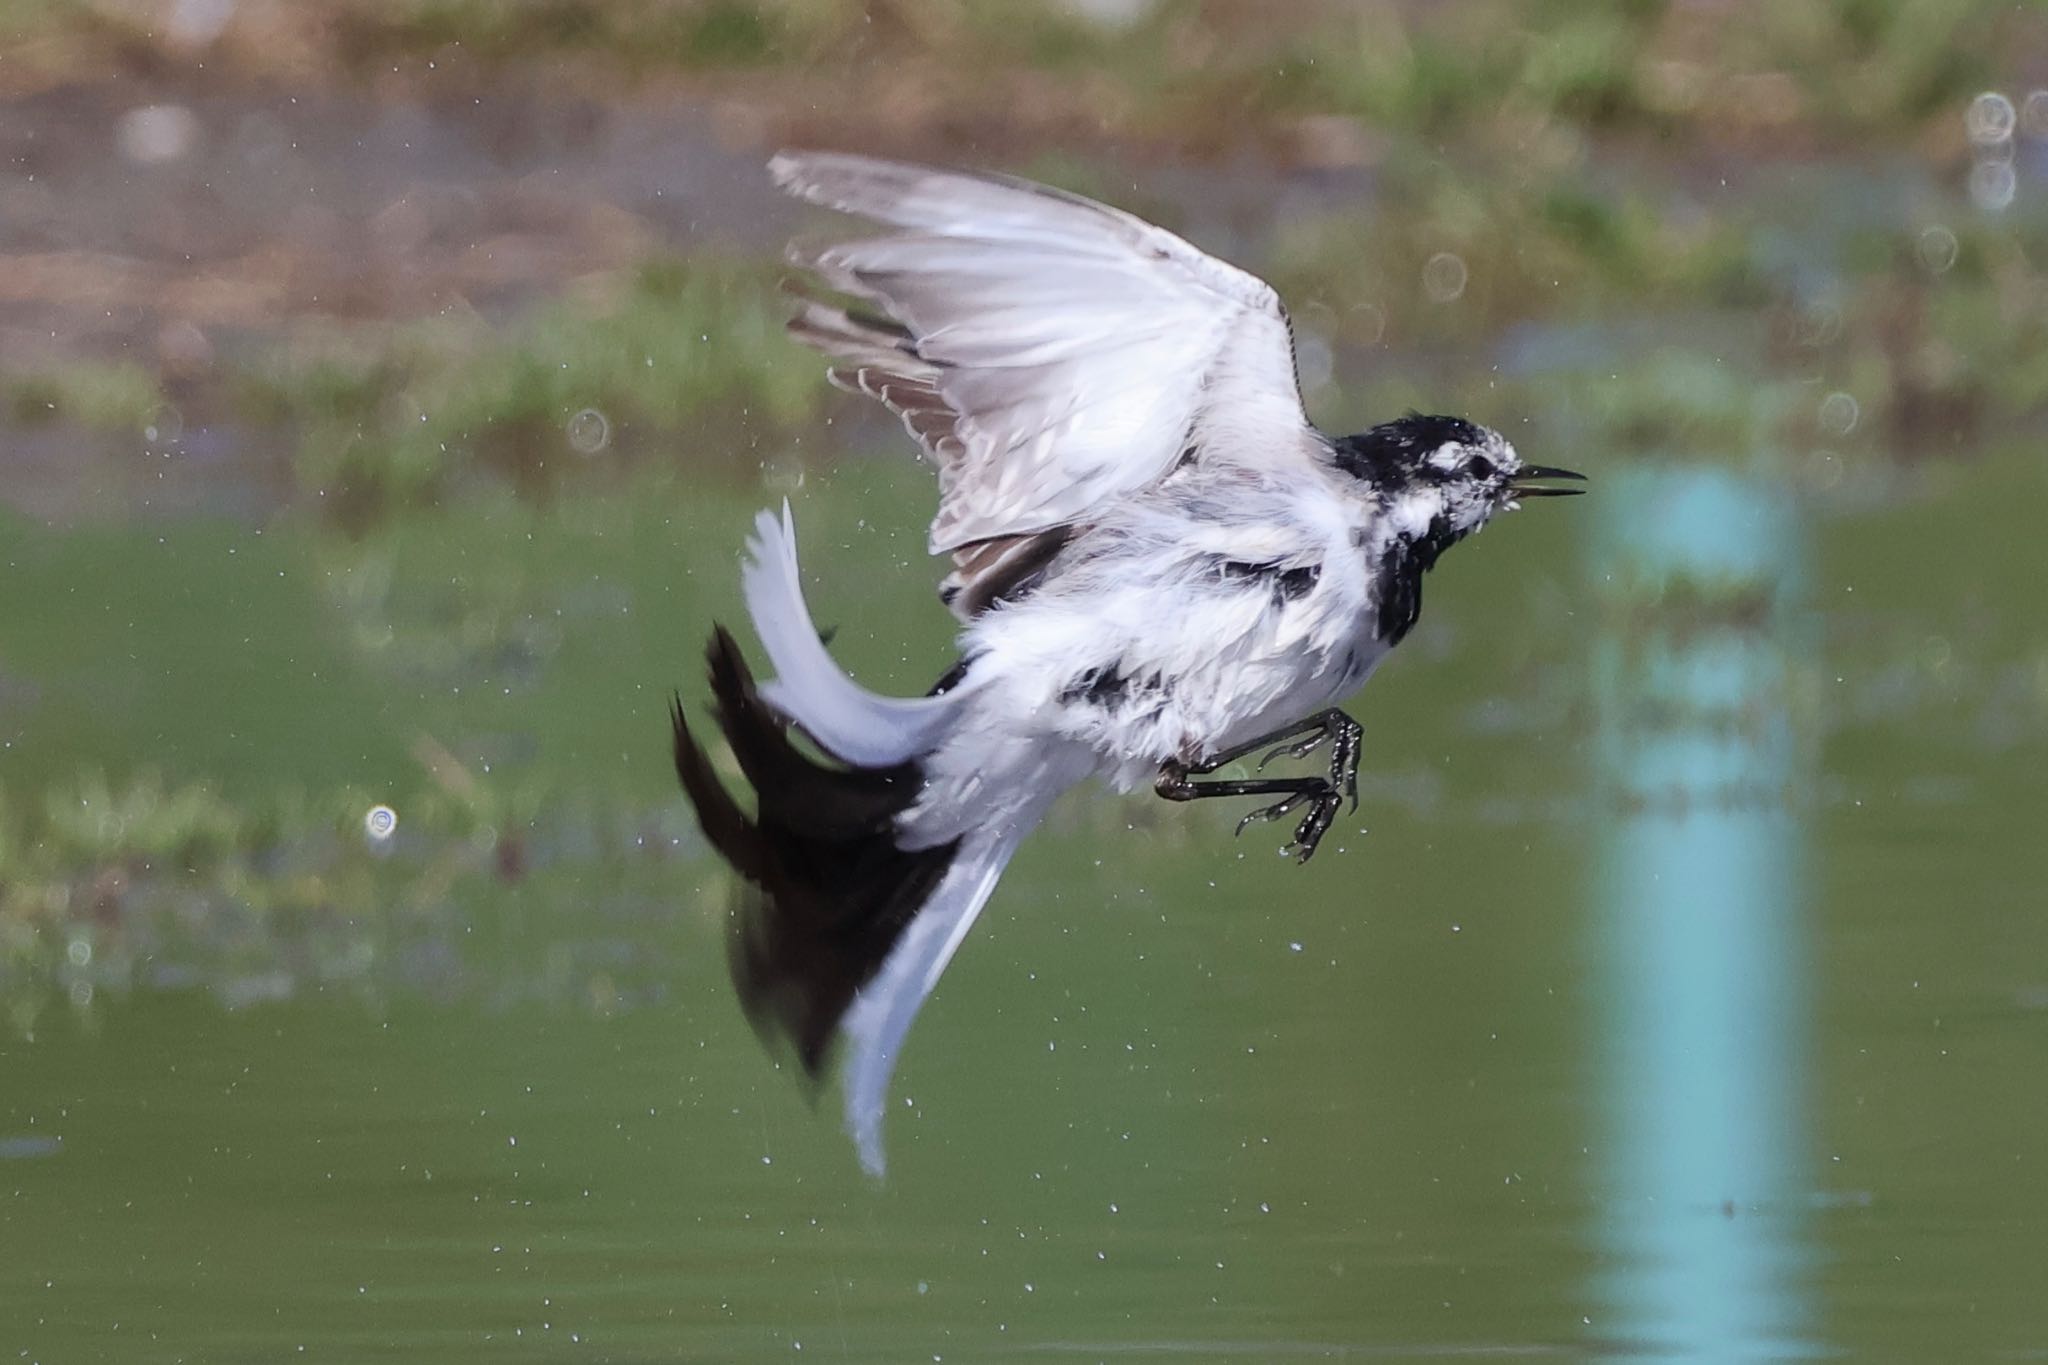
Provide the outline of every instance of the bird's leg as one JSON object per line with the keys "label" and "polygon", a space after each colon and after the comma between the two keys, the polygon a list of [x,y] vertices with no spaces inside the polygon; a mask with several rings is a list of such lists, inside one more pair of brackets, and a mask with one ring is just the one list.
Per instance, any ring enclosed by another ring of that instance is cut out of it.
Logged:
{"label": "bird's leg", "polygon": [[1270,805],[1256,809],[1238,821],[1237,834],[1255,819],[1278,820],[1305,803],[1312,805],[1287,850],[1306,862],[1342,801],[1329,781],[1319,777],[1235,779],[1197,783],[1190,779],[1191,768],[1174,760],[1163,765],[1154,790],[1169,800],[1184,801],[1220,797],[1279,795],[1282,799]]}
{"label": "bird's leg", "polygon": [[1169,800],[1186,801],[1217,797],[1280,795],[1282,800],[1254,810],[1238,822],[1237,834],[1255,819],[1278,820],[1305,803],[1312,806],[1297,828],[1293,840],[1283,849],[1304,863],[1311,857],[1343,801],[1331,781],[1320,777],[1271,778],[1193,782],[1188,767],[1175,760],[1163,765],[1154,789]]}
{"label": "bird's leg", "polygon": [[1362,728],[1341,710],[1331,708],[1219,752],[1201,761],[1183,765],[1188,773],[1199,776],[1211,773],[1263,747],[1307,735],[1293,744],[1280,744],[1266,755],[1258,765],[1261,770],[1276,757],[1284,753],[1294,757],[1306,756],[1335,734],[1341,741],[1347,735],[1354,751]]}
{"label": "bird's leg", "polygon": [[[1305,803],[1312,805],[1286,849],[1304,863],[1312,855],[1346,797],[1355,811],[1358,802],[1356,776],[1362,728],[1342,711],[1332,708],[1194,763],[1171,761],[1163,765],[1154,789],[1169,800],[1185,801],[1205,798],[1279,794],[1282,800],[1250,812],[1237,825],[1238,834],[1255,819],[1279,820]],[[1328,778],[1306,777],[1192,782],[1190,777],[1211,773],[1258,749],[1278,743],[1259,762],[1260,771],[1277,756],[1305,757],[1326,742],[1332,745]]]}
{"label": "bird's leg", "polygon": [[1209,774],[1260,748],[1274,744],[1256,765],[1261,772],[1277,757],[1301,758],[1308,756],[1325,743],[1332,744],[1329,777],[1331,786],[1342,789],[1355,812],[1358,806],[1357,769],[1363,727],[1341,710],[1332,707],[1290,725],[1240,744],[1200,762],[1185,766],[1189,775]]}

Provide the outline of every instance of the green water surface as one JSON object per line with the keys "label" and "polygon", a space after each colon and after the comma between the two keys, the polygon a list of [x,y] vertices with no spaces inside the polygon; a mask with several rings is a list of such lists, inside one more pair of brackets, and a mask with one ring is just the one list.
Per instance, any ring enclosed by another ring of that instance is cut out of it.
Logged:
{"label": "green water surface", "polygon": [[[1702,1357],[1641,1316],[1644,1275],[1613,1242],[1612,983],[1601,857],[1622,810],[1599,789],[1589,660],[1639,626],[1604,595],[1592,500],[1533,508],[1452,555],[1431,579],[1424,625],[1352,708],[1366,726],[1364,801],[1305,869],[1280,859],[1272,828],[1230,837],[1236,811],[1078,793],[1026,847],[914,1031],[894,1088],[887,1183],[862,1177],[827,1091],[814,1106],[740,1019],[724,970],[725,875],[699,844],[667,767],[667,689],[700,696],[698,648],[711,618],[736,616],[735,553],[752,509],[780,491],[655,477],[538,506],[507,497],[344,534],[302,521],[0,519],[0,723],[12,890],[61,881],[52,800],[94,802],[73,776],[209,783],[262,853],[109,845],[118,876],[16,914],[0,1075],[0,1347],[35,1361],[1397,1359],[1476,1355]],[[2048,578],[2039,455],[2021,448],[1824,487],[1776,474],[1806,542],[1782,708],[1798,768],[1782,813],[1799,846],[1785,1060],[1800,1081],[1781,1194],[1669,1212],[1677,1220],[1761,1222],[1783,1329],[1735,1356],[2027,1360],[2048,1349],[2048,1085],[2047,636],[2030,586]],[[817,470],[793,493],[816,608],[842,658],[876,686],[922,688],[951,658],[919,545],[929,490],[907,460]],[[357,823],[375,800],[398,811],[399,837],[377,856]]]}

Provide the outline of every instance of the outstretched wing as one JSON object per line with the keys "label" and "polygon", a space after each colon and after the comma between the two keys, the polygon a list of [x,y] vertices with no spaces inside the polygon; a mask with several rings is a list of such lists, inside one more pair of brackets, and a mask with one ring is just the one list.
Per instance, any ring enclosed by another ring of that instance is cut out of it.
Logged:
{"label": "outstretched wing", "polygon": [[836,359],[833,381],[877,398],[898,414],[938,466],[942,499],[929,536],[932,553],[954,553],[954,610],[968,616],[1044,566],[1071,526],[1099,506],[1160,479],[1184,457],[1265,462],[1298,456],[1305,426],[1286,315],[1269,285],[1140,219],[1081,197],[1030,182],[839,154],[788,152],[770,161],[771,175],[790,194],[897,228],[895,232],[792,256],[834,290],[861,300],[885,316],[808,301],[791,323],[793,333]]}

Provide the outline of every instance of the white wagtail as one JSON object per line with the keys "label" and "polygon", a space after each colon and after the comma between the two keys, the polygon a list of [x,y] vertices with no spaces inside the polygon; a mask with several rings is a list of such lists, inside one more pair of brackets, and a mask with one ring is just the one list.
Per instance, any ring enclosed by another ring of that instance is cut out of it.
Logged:
{"label": "white wagtail", "polygon": [[[716,719],[758,803],[749,816],[723,787],[676,706],[674,761],[709,841],[758,892],[736,916],[732,966],[742,1000],[758,1028],[787,1037],[813,1077],[843,1033],[846,1121],[869,1171],[882,1171],[881,1120],[888,1081],[907,1030],[1022,840],[1061,792],[1090,776],[1175,799],[1274,796],[1238,824],[1303,812],[1287,850],[1306,861],[1354,788],[1360,726],[1333,705],[1358,689],[1418,620],[1423,576],[1446,549],[1522,498],[1580,491],[1531,483],[1582,475],[1523,463],[1502,435],[1459,418],[1410,414],[1357,435],[1329,438],[1308,423],[1298,389],[1288,317],[1268,284],[1127,213],[1033,182],[835,154],[782,153],[769,169],[788,193],[895,229],[792,258],[854,307],[803,301],[790,330],[834,359],[831,379],[895,411],[937,468],[941,493],[929,550],[952,558],[939,595],[962,622],[959,661],[924,698],[883,697],[858,686],[829,656],[802,597],[791,514],[760,514],[743,573],[745,603],[777,676],[758,686],[723,627],[709,646]],[[1296,759],[1328,745],[1328,775],[1194,780],[1262,748]],[[794,725],[825,759],[792,744]]]}

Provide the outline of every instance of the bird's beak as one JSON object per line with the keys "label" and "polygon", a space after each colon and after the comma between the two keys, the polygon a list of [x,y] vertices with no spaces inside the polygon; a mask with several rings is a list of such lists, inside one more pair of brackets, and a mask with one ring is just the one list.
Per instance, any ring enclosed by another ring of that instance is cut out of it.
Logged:
{"label": "bird's beak", "polygon": [[1511,500],[1533,497],[1556,497],[1577,495],[1588,491],[1584,488],[1531,485],[1530,480],[1559,479],[1586,482],[1586,476],[1568,469],[1530,464],[1524,464],[1515,473],[1510,484],[1504,491],[1505,497]]}

